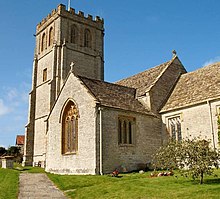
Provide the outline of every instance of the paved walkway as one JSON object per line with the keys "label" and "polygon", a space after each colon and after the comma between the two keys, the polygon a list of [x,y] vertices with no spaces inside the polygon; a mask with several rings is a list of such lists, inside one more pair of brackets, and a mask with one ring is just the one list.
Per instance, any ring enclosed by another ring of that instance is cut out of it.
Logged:
{"label": "paved walkway", "polygon": [[18,199],[68,199],[64,195],[49,179],[46,175],[47,174],[37,173],[21,173],[19,179],[19,194]]}

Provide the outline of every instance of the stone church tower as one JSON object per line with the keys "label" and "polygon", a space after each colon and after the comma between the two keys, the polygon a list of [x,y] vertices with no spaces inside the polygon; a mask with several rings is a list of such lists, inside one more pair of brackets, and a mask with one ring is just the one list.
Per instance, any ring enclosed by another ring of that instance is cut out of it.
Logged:
{"label": "stone church tower", "polygon": [[30,165],[40,163],[42,167],[44,164],[46,155],[47,137],[47,128],[45,120],[46,120],[58,96],[68,74],[72,62],[75,64],[73,73],[94,79],[103,80],[104,78],[103,41],[104,33],[103,20],[98,17],[94,18],[90,15],[85,17],[83,12],[75,13],[75,10],[71,8],[67,11],[65,5],[59,5],[57,8],[37,25],[36,36],[36,43],[33,66],[32,87],[30,94],[28,123],[26,127],[26,135],[23,165]]}

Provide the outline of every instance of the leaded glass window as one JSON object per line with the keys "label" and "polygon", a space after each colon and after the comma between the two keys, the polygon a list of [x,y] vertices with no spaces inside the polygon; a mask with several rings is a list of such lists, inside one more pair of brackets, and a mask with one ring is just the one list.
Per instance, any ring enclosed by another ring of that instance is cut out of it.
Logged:
{"label": "leaded glass window", "polygon": [[76,153],[78,149],[78,111],[76,106],[71,100],[66,106],[65,110],[64,111],[62,123],[62,154],[65,154]]}

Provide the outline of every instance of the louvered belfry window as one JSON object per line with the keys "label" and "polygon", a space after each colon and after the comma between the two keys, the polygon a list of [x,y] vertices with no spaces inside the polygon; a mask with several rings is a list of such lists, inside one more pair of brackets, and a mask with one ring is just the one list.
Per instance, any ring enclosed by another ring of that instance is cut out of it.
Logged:
{"label": "louvered belfry window", "polygon": [[52,26],[49,31],[49,44],[47,45],[51,46],[53,44],[54,36],[54,32]]}
{"label": "louvered belfry window", "polygon": [[71,28],[71,35],[70,33],[71,38],[71,40],[70,38],[71,43],[76,44],[78,43],[78,30],[76,26],[74,25],[72,25]]}
{"label": "louvered belfry window", "polygon": [[91,48],[92,44],[92,36],[90,30],[86,29],[84,35],[84,46],[87,47]]}

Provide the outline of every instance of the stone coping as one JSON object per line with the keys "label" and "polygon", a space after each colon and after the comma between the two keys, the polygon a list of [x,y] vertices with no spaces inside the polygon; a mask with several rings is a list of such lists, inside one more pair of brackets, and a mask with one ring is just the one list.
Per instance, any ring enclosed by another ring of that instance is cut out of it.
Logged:
{"label": "stone coping", "polygon": [[14,156],[2,156],[4,157],[0,157],[0,159],[14,159]]}

